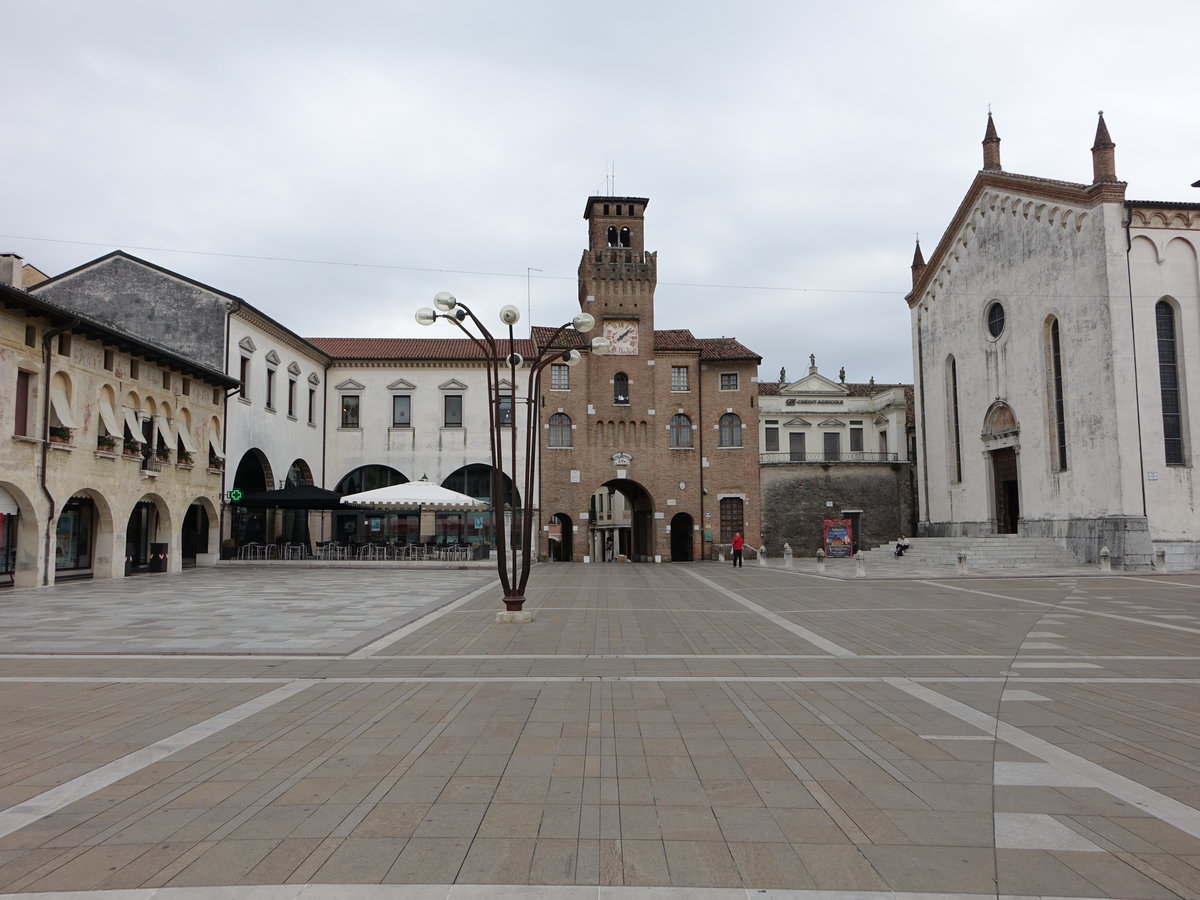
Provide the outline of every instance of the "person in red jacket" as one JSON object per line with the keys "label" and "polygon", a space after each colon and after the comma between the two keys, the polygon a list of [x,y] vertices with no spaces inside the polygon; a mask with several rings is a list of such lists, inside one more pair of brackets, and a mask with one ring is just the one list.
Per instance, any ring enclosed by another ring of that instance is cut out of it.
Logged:
{"label": "person in red jacket", "polygon": [[742,567],[744,541],[740,533],[735,533],[731,542],[733,560],[731,564],[735,567]]}

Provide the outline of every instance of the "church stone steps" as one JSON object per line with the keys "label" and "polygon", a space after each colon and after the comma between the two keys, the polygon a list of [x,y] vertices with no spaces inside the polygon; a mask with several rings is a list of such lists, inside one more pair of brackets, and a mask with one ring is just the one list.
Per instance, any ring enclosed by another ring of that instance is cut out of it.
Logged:
{"label": "church stone steps", "polygon": [[915,565],[957,567],[959,551],[966,551],[968,568],[1039,568],[1076,567],[1081,564],[1073,555],[1052,539],[1026,537],[1015,535],[997,535],[982,537],[953,537],[909,538],[910,548],[900,560],[891,553],[895,542],[862,552],[866,563],[890,561],[900,563],[908,561]]}

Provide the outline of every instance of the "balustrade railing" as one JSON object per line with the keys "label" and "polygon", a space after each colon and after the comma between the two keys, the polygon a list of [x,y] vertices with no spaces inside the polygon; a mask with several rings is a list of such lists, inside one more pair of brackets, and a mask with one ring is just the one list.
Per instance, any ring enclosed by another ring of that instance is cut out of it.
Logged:
{"label": "balustrade railing", "polygon": [[783,452],[760,453],[760,465],[779,465],[783,464],[848,462],[853,463],[884,463],[899,462],[898,454],[893,452],[867,451],[841,451],[835,454],[783,451]]}

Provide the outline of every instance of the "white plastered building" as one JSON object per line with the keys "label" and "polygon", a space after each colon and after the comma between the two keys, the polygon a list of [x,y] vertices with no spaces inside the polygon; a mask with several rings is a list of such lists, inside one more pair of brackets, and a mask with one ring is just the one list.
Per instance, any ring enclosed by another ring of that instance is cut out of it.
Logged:
{"label": "white plastered building", "polygon": [[1155,548],[1183,566],[1200,562],[1196,475],[1200,419],[1190,414],[1188,397],[1200,397],[1200,327],[1197,250],[1200,239],[1200,203],[1126,200],[1126,184],[1116,179],[1115,148],[1101,115],[1092,149],[1093,181],[1084,184],[1009,173],[1000,166],[999,136],[989,114],[981,169],[926,264],[918,244],[910,293],[919,466],[919,535],[942,536],[1016,533],[1055,539],[1083,561],[1094,562],[1107,547],[1115,566],[1135,568],[1152,564]]}

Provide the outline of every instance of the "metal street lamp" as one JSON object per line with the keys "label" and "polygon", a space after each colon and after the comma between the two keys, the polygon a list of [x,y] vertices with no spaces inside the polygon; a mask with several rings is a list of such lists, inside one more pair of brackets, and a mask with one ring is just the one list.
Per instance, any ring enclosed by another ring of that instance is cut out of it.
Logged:
{"label": "metal street lamp", "polygon": [[[595,327],[594,316],[582,312],[558,328],[532,359],[525,359],[517,352],[513,328],[520,318],[519,310],[513,305],[505,305],[499,312],[500,322],[508,328],[508,337],[497,339],[472,311],[447,292],[440,292],[433,298],[436,309],[422,308],[416,312],[416,322],[430,326],[440,318],[448,319],[473,341],[483,354],[488,384],[491,460],[491,512],[497,547],[497,565],[507,612],[522,612],[531,561],[533,505],[532,496],[539,443],[539,404],[541,372],[553,362],[575,367],[583,358],[578,350],[553,347],[568,328],[584,335]],[[512,485],[523,484],[522,532],[519,553],[514,552],[510,564],[504,514],[503,478],[507,474]],[[516,410],[518,402],[524,402],[527,411],[524,435],[524,471],[519,482],[517,476],[518,444]],[[529,366],[527,394],[523,399],[516,396],[517,369],[523,365]],[[506,401],[512,419],[507,460],[500,410]],[[604,354],[611,348],[607,338],[595,337],[590,342],[591,353]],[[509,388],[501,389],[502,368],[509,370]]]}

